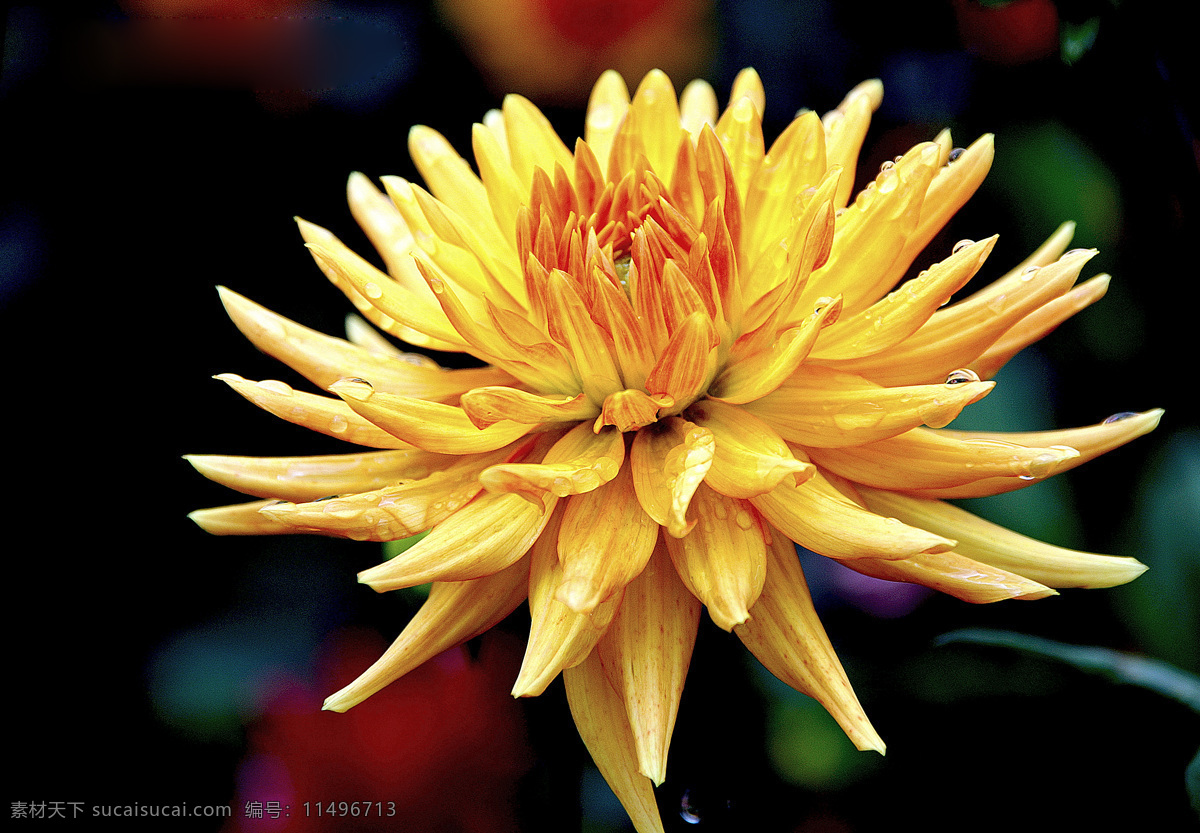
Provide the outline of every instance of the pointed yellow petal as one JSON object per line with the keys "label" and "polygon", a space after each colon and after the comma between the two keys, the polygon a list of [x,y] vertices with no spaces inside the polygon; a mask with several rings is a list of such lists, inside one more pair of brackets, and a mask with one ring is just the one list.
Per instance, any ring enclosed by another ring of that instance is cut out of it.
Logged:
{"label": "pointed yellow petal", "polygon": [[766,423],[739,407],[711,400],[701,400],[689,408],[688,414],[698,425],[712,431],[716,443],[713,463],[705,479],[708,486],[725,495],[737,498],[748,498],[770,491],[786,478],[795,484],[810,476],[814,470],[810,464],[797,460],[782,438]]}
{"label": "pointed yellow petal", "polygon": [[557,324],[558,332],[551,328],[551,334],[570,354],[577,367],[584,393],[598,408],[609,394],[622,390],[625,386],[614,358],[611,341],[593,319],[569,279],[561,272],[555,270],[550,273],[549,287],[552,310],[551,324]]}
{"label": "pointed yellow petal", "polygon": [[877,354],[892,347],[914,333],[942,306],[975,275],[993,249],[998,236],[958,248],[945,260],[941,261],[857,315],[840,317],[836,324],[823,332],[812,353],[813,360],[830,359],[849,359]]}
{"label": "pointed yellow petal", "polygon": [[680,113],[674,88],[668,76],[660,70],[651,70],[643,79],[634,94],[629,113],[626,117],[627,123],[636,123],[644,151],[653,170],[664,183],[671,179],[680,137]]}
{"label": "pointed yellow petal", "polygon": [[367,491],[405,480],[421,478],[452,462],[453,458],[415,449],[332,455],[270,458],[211,455],[185,455],[184,459],[209,479],[249,495],[295,501],[308,501],[331,495]]}
{"label": "pointed yellow petal", "polygon": [[724,147],[729,160],[739,195],[744,201],[747,194],[750,181],[762,163],[764,156],[764,142],[762,132],[762,109],[752,97],[741,95],[731,99],[732,103],[722,115],[715,127],[715,132]]}
{"label": "pointed yellow petal", "polygon": [[532,183],[534,168],[540,168],[549,172],[557,165],[568,171],[573,170],[573,157],[542,112],[527,99],[519,95],[509,94],[504,99],[502,111],[509,154],[513,168],[527,193]]}
{"label": "pointed yellow petal", "polygon": [[766,567],[766,553],[760,519],[750,506],[742,501],[722,495],[702,484],[693,499],[697,517],[696,527],[685,537],[664,536],[666,548],[686,588],[703,603],[715,624],[727,631],[746,621],[762,590]]}
{"label": "pointed yellow petal", "polygon": [[541,506],[516,494],[495,494],[484,492],[436,527],[419,542],[404,552],[381,564],[359,573],[359,581],[381,592],[437,581],[466,581],[499,572],[515,563],[527,552],[543,529],[557,499],[549,496]]}
{"label": "pointed yellow petal", "polygon": [[402,216],[391,201],[363,173],[351,173],[347,183],[347,199],[352,215],[382,258],[388,272],[394,275],[411,268],[411,254],[415,245],[413,236]]}
{"label": "pointed yellow petal", "polygon": [[411,444],[390,434],[349,408],[343,401],[295,390],[285,383],[277,380],[249,381],[235,374],[225,373],[213,377],[226,383],[245,398],[274,415],[292,423],[355,444],[386,449],[412,449]]}
{"label": "pointed yellow petal", "polygon": [[536,424],[546,422],[571,422],[590,419],[596,416],[599,409],[582,393],[575,396],[543,396],[507,386],[487,386],[468,390],[461,397],[459,404],[473,424],[482,429],[505,420],[527,424]]}
{"label": "pointed yellow petal", "polygon": [[558,440],[540,463],[509,463],[492,466],[482,473],[480,480],[489,491],[527,493],[538,497],[546,491],[561,497],[589,492],[609,482],[618,474],[625,457],[625,446],[622,434],[613,428],[594,433],[588,423],[580,423]]}
{"label": "pointed yellow petal", "polygon": [[922,425],[940,428],[952,421],[964,407],[986,396],[995,385],[991,382],[970,382],[938,385],[883,387],[856,375],[817,365],[803,365],[779,388],[770,394],[740,406],[747,412],[765,421],[786,441],[810,447],[856,446],[895,436]]}
{"label": "pointed yellow petal", "polygon": [[452,454],[469,454],[496,450],[525,435],[534,427],[505,420],[480,429],[473,424],[461,407],[448,405],[375,391],[368,382],[360,379],[344,379],[330,386],[329,390],[339,396],[358,414],[379,426],[393,436],[424,450]]}
{"label": "pointed yellow petal", "polygon": [[[835,110],[827,114],[822,120],[825,130],[826,157],[829,168],[837,165],[848,171],[855,171],[858,157],[872,114],[879,106],[882,100],[883,89],[881,81],[873,79],[861,83],[851,90]],[[836,197],[838,207],[847,205],[853,186],[853,177],[844,177]]]}
{"label": "pointed yellow petal", "polygon": [[353,376],[369,376],[378,388],[387,392],[439,401],[455,400],[469,389],[486,385],[510,384],[515,380],[509,374],[492,367],[444,370],[434,364],[415,363],[376,353],[342,340],[319,333],[275,313],[224,287],[217,287],[222,301],[231,318],[245,336],[259,349],[291,367],[319,386],[325,388],[342,378]]}
{"label": "pointed yellow petal", "polygon": [[1022,319],[986,350],[971,366],[982,378],[992,378],[1016,353],[1047,335],[1065,320],[1103,297],[1107,290],[1111,276],[1101,274],[1073,288],[1067,293],[1041,307]]}
{"label": "pointed yellow petal", "polygon": [[289,534],[296,531],[293,527],[278,522],[260,513],[261,509],[276,502],[272,500],[262,500],[248,503],[196,510],[186,516],[207,532],[214,535],[266,535]]}
{"label": "pointed yellow petal", "polygon": [[971,603],[984,604],[1010,599],[1035,600],[1058,594],[1055,590],[1011,572],[984,564],[954,552],[916,554],[907,558],[894,560],[862,559],[843,562],[847,567],[870,576],[886,580],[920,584]]}
{"label": "pointed yellow petal", "polygon": [[[1051,473],[1055,474],[1067,471],[1155,429],[1164,413],[1161,408],[1141,413],[1126,412],[1113,415],[1100,424],[1078,428],[1038,432],[1005,433],[1001,432],[972,432],[949,430],[939,432],[954,441],[985,444],[1000,443],[1005,447],[1014,442],[1023,447],[1044,448],[1056,451],[1069,450],[1076,454],[1065,454]],[[987,496],[1014,490],[1029,484],[1024,478],[1015,481],[1010,477],[989,477],[962,485],[906,490],[917,496],[929,498],[954,498]]]}
{"label": "pointed yellow petal", "polygon": [[563,512],[561,503],[532,549],[529,588],[531,626],[523,662],[512,692],[514,697],[539,696],[562,670],[576,665],[586,658],[607,630],[624,597],[624,589],[619,590],[588,613],[576,613],[554,596],[562,580],[562,566],[558,556],[557,545]]}
{"label": "pointed yellow petal", "polygon": [[701,79],[695,79],[686,86],[680,96],[680,120],[683,127],[691,136],[694,142],[705,125],[715,126],[718,118],[718,103],[716,93],[708,82]]}
{"label": "pointed yellow petal", "polygon": [[908,526],[895,519],[882,517],[863,508],[837,490],[819,471],[798,487],[784,481],[771,492],[749,499],[771,524],[792,540],[819,554],[838,559],[898,559],[925,552],[943,552],[953,547],[953,541],[918,528]]}
{"label": "pointed yellow petal", "polygon": [[744,404],[763,397],[775,390],[793,374],[809,354],[822,329],[837,320],[841,310],[841,300],[823,298],[809,317],[801,325],[789,329],[780,335],[774,346],[746,356],[734,358],[725,368],[710,388],[709,398],[731,404]]}
{"label": "pointed yellow petal", "polygon": [[452,459],[449,464],[423,477],[369,491],[320,499],[302,503],[281,502],[262,508],[262,513],[275,520],[293,527],[295,531],[348,537],[355,540],[390,541],[414,536],[440,523],[473,499],[481,491],[480,475],[489,465],[523,455],[522,449],[506,448],[496,452]]}
{"label": "pointed yellow petal", "polygon": [[820,702],[835,719],[858,749],[884,752],[885,746],[864,712],[817,615],[792,543],[776,530],[767,548],[766,576],[761,595],[751,611],[751,618],[736,627],[735,631],[749,650],[779,679]]}
{"label": "pointed yellow petal", "polygon": [[975,497],[994,493],[989,481],[998,477],[1009,489],[1020,488],[1062,471],[1080,452],[1064,445],[1030,447],[1009,441],[943,430],[917,428],[903,434],[855,447],[827,448],[808,448],[809,455],[816,464],[854,482],[883,489],[906,491],[922,490],[929,496],[932,491],[953,490],[958,497]]}
{"label": "pointed yellow petal", "polygon": [[627,585],[619,611],[596,650],[610,683],[624,702],[641,773],[660,786],[665,779],[668,749],[696,637],[700,614],[700,603],[683,585],[661,544],[641,574]]}
{"label": "pointed yellow petal", "polygon": [[509,615],[526,597],[529,568],[528,559],[522,559],[502,571],[473,580],[457,582],[434,582],[426,601],[386,652],[354,681],[326,699],[322,709],[338,712],[344,712],[440,653],[489,630]]}
{"label": "pointed yellow petal", "polygon": [[821,362],[866,377],[884,385],[905,385],[934,383],[943,379],[953,370],[969,366],[1008,330],[1027,315],[1069,291],[1086,262],[1095,255],[1094,251],[1079,250],[1065,255],[1053,264],[1002,278],[965,299],[938,311],[914,334],[894,347],[876,355],[857,359]]}
{"label": "pointed yellow petal", "polygon": [[715,443],[712,432],[680,418],[672,417],[656,425],[638,431],[631,445],[630,465],[635,493],[646,514],[675,537],[682,537],[690,531],[696,522],[686,519],[687,509],[694,493],[709,471],[715,454]]}
{"label": "pointed yellow petal", "polygon": [[623,700],[610,684],[598,656],[594,653],[584,662],[563,672],[567,697],[573,718],[581,736],[599,770],[620,801],[633,822],[638,833],[664,833],[651,780],[640,773],[637,753]]}
{"label": "pointed yellow petal", "polygon": [[630,466],[622,466],[617,476],[610,482],[594,490],[568,498],[558,542],[558,551],[563,567],[563,578],[555,595],[575,612],[586,613],[627,584],[640,573],[647,563],[658,535],[658,526],[643,510],[633,487]]}
{"label": "pointed yellow petal", "polygon": [[593,87],[587,107],[585,122],[585,141],[592,150],[602,170],[607,170],[609,157],[614,137],[629,108],[630,98],[626,84],[620,74],[613,70],[607,70],[602,74]]}
{"label": "pointed yellow petal", "polygon": [[1134,558],[1110,556],[1076,551],[1054,546],[1022,535],[987,521],[949,503],[863,487],[859,492],[871,511],[895,516],[907,522],[957,540],[955,552],[979,562],[1011,572],[1053,588],[1076,587],[1094,588],[1115,586],[1131,581],[1148,568]]}

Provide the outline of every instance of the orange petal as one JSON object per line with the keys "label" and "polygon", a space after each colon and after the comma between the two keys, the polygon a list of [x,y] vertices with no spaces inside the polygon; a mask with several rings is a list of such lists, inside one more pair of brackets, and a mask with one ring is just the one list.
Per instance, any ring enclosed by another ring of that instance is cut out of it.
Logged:
{"label": "orange petal", "polygon": [[260,510],[276,502],[272,500],[262,500],[247,503],[202,509],[191,512],[187,517],[207,532],[214,535],[273,535],[294,533],[295,529],[261,514]]}
{"label": "orange petal", "polygon": [[716,368],[713,350],[719,342],[711,320],[703,311],[697,311],[688,316],[672,335],[662,355],[652,369],[646,380],[645,389],[650,395],[665,394],[673,399],[675,411],[681,410],[697,398],[707,387],[713,376]]}
{"label": "orange petal", "polygon": [[473,424],[481,429],[506,420],[526,424],[558,422],[572,422],[589,419],[597,415],[599,409],[582,393],[575,396],[543,396],[506,386],[486,386],[468,390],[461,397],[459,404]]}

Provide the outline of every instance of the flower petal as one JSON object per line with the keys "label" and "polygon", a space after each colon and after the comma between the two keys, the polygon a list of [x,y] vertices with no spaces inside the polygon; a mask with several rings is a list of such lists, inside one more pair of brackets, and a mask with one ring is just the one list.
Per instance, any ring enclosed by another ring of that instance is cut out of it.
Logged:
{"label": "flower petal", "polygon": [[527,552],[542,531],[557,499],[549,495],[541,505],[514,494],[495,494],[484,492],[434,529],[416,544],[404,552],[374,567],[359,573],[359,581],[381,592],[437,581],[466,581],[498,572],[513,564]]}
{"label": "flower petal", "polygon": [[577,665],[587,657],[607,630],[624,597],[624,589],[620,589],[590,612],[577,614],[555,596],[563,575],[557,547],[564,505],[560,503],[543,532],[531,549],[531,563],[528,592],[531,621],[531,626],[523,662],[512,691],[513,697],[538,696],[564,669]]}
{"label": "flower petal", "polygon": [[712,432],[680,418],[674,417],[637,432],[631,446],[630,465],[635,493],[645,513],[675,537],[682,537],[690,531],[696,522],[687,520],[686,515],[692,496],[709,471],[715,454],[715,443]]}
{"label": "flower petal", "polygon": [[431,472],[451,462],[452,458],[417,449],[407,449],[336,455],[285,457],[251,457],[208,455],[185,455],[184,459],[209,479],[244,493],[261,497],[295,501],[308,501],[329,495],[368,491],[401,481],[428,477]]}
{"label": "flower petal", "polygon": [[543,396],[506,386],[487,386],[474,388],[465,392],[461,397],[459,404],[473,424],[481,429],[506,420],[526,424],[536,424],[546,422],[571,422],[590,419],[598,414],[599,408],[582,393],[573,397],[565,395]]}
{"label": "flower petal", "polygon": [[624,702],[609,682],[598,656],[594,651],[585,661],[563,672],[567,699],[577,728],[597,767],[629,815],[639,833],[664,833],[651,780],[640,773],[637,753]]}
{"label": "flower petal", "polygon": [[956,539],[955,553],[987,565],[1005,570],[1054,588],[1075,587],[1095,588],[1116,586],[1131,581],[1148,568],[1134,558],[1110,556],[1070,550],[1038,541],[987,521],[944,501],[923,499],[897,493],[861,487],[859,493],[869,508],[882,514],[889,514],[925,529]]}
{"label": "flower petal", "polygon": [[1013,599],[1034,600],[1056,595],[1056,591],[1039,583],[1002,569],[990,566],[954,552],[920,553],[907,558],[894,560],[864,559],[842,562],[848,567],[869,576],[886,580],[919,584],[956,597],[967,602],[981,604]]}
{"label": "flower petal", "polygon": [[482,473],[480,480],[483,486],[492,492],[513,492],[531,495],[539,499],[542,494],[548,492],[558,497],[581,494],[598,488],[616,477],[625,458],[625,446],[623,435],[613,428],[594,433],[589,423],[579,423],[552,446],[540,463],[505,463],[492,466]]}
{"label": "flower petal", "polygon": [[665,781],[668,749],[686,676],[695,642],[700,615],[700,603],[684,586],[660,543],[644,570],[627,586],[618,612],[596,649],[611,686],[624,701],[634,741],[640,772],[659,786]]}
{"label": "flower petal", "polygon": [[473,424],[462,408],[423,400],[375,391],[369,383],[360,379],[344,379],[330,386],[330,391],[341,397],[356,412],[391,435],[424,450],[452,454],[470,454],[495,450],[511,443],[535,427],[505,420],[480,429]]}
{"label": "flower petal", "polygon": [[515,610],[526,597],[528,583],[529,559],[523,558],[503,570],[472,580],[456,582],[433,582],[427,599],[386,652],[354,681],[327,698],[322,706],[324,710],[344,712],[440,653],[489,630]]}
{"label": "flower petal", "polygon": [[793,543],[775,531],[767,548],[766,576],[761,595],[751,611],[751,618],[736,627],[735,632],[746,646],[772,674],[784,682],[819,701],[835,719],[858,749],[885,752],[885,745],[871,724],[857,699],[816,612]]}
{"label": "flower petal", "polygon": [[658,536],[658,526],[643,510],[632,485],[631,466],[623,466],[613,480],[594,490],[568,498],[558,542],[558,552],[563,565],[563,577],[555,595],[575,612],[586,613],[625,586],[644,569]]}
{"label": "flower petal", "polygon": [[1066,445],[1028,446],[1011,441],[1011,435],[984,436],[963,432],[917,428],[903,434],[855,447],[809,448],[808,453],[816,464],[856,483],[897,491],[920,491],[927,496],[948,492],[946,496],[975,497],[1023,487],[1064,470],[1080,452]]}
{"label": "flower petal", "polygon": [[727,631],[746,621],[762,590],[766,567],[766,554],[760,520],[752,508],[742,501],[720,494],[701,483],[693,499],[697,518],[696,527],[685,537],[664,536],[666,548],[687,590],[703,603],[715,624]]}
{"label": "flower petal", "polygon": [[330,398],[295,390],[283,382],[274,380],[250,381],[235,374],[225,373],[213,377],[224,382],[251,402],[278,417],[294,424],[355,444],[386,449],[411,449],[413,445],[390,434],[357,413],[341,401]]}
{"label": "flower petal", "polygon": [[968,382],[956,384],[884,387],[856,375],[817,365],[803,365],[779,388],[766,396],[742,405],[743,410],[765,421],[785,440],[812,448],[858,446],[901,434],[922,425],[940,428],[952,421],[966,405],[976,402],[992,390],[993,382]]}
{"label": "flower petal", "polygon": [[340,339],[321,334],[275,313],[224,287],[218,287],[222,302],[236,326],[260,350],[283,362],[320,387],[325,388],[342,378],[368,375],[379,389],[390,393],[452,403],[468,389],[489,385],[511,384],[516,381],[508,373],[493,367],[446,370],[435,365],[396,360],[394,356],[378,354]]}
{"label": "flower petal", "polygon": [[747,498],[770,491],[786,478],[796,483],[810,476],[814,469],[810,464],[797,460],[782,438],[766,423],[739,407],[711,400],[700,400],[688,409],[688,415],[698,425],[711,431],[715,440],[715,457],[705,479],[708,486],[725,495],[737,498]]}
{"label": "flower petal", "polygon": [[784,481],[771,492],[750,499],[752,503],[772,525],[796,543],[827,557],[852,560],[860,558],[899,559],[925,552],[943,552],[953,547],[953,541],[915,527],[910,527],[895,519],[882,517],[860,506],[837,490],[819,470],[799,487]]}
{"label": "flower petal", "polygon": [[276,502],[272,500],[261,500],[247,503],[209,508],[193,511],[186,516],[207,532],[214,535],[266,535],[289,534],[296,532],[293,527],[281,523],[261,514],[260,510]]}

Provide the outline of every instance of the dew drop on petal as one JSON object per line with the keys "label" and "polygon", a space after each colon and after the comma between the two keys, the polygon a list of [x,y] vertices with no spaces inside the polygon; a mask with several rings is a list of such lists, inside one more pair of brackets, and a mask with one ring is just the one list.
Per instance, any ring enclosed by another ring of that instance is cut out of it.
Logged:
{"label": "dew drop on petal", "polygon": [[329,426],[330,431],[336,434],[341,434],[346,432],[349,427],[349,422],[344,416],[336,415],[331,418]]}
{"label": "dew drop on petal", "polygon": [[683,821],[688,824],[698,824],[702,821],[702,817],[692,802],[690,790],[685,790],[681,798],[680,809],[680,816]]}
{"label": "dew drop on petal", "polygon": [[956,254],[966,248],[974,244],[975,241],[970,239],[964,239],[957,242],[952,249],[952,254]]}
{"label": "dew drop on petal", "polygon": [[888,171],[895,167],[896,162],[901,158],[897,156],[896,161],[884,161],[880,167],[880,172]]}
{"label": "dew drop on petal", "polygon": [[969,369],[958,369],[948,374],[944,384],[948,385],[952,385],[976,382],[980,381],[978,374]]}
{"label": "dew drop on petal", "polygon": [[363,287],[363,292],[369,299],[378,299],[382,296],[383,292],[380,286],[373,282],[368,282]]}
{"label": "dew drop on petal", "polygon": [[753,524],[753,520],[749,512],[745,510],[739,510],[735,516],[735,522],[740,529],[749,531]]}
{"label": "dew drop on petal", "polygon": [[292,387],[286,383],[278,380],[263,380],[257,383],[258,388],[278,394],[288,396],[292,395],[294,391]]}
{"label": "dew drop on petal", "polygon": [[1122,421],[1139,415],[1135,412],[1124,411],[1126,412],[1122,412],[1116,413],[1103,420],[1103,424],[1108,424]]}
{"label": "dew drop on petal", "polygon": [[948,156],[948,162],[951,163],[955,162],[965,152],[965,148],[957,147],[951,150]]}
{"label": "dew drop on petal", "polygon": [[1034,277],[1039,270],[1039,266],[1030,266],[1021,272],[1021,281],[1029,281]]}

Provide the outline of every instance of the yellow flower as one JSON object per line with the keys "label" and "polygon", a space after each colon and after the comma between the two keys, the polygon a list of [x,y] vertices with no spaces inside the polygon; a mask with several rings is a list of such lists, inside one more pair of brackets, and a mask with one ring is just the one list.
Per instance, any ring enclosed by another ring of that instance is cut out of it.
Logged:
{"label": "yellow flower", "polygon": [[321,269],[377,328],[419,347],[470,354],[486,366],[449,370],[395,348],[359,319],[352,319],[349,342],[317,333],[222,289],[232,319],[253,343],[335,396],[299,392],[282,383],[220,376],[247,399],[287,420],[374,450],[346,455],[292,458],[190,457],[202,474],[264,501],[194,512],[197,523],[216,534],[314,533],[385,542],[429,531],[415,546],[359,576],[379,592],[432,582],[429,599],[380,660],[325,705],[342,712],[441,651],[491,628],[527,599],[533,625],[513,695],[537,695],[561,672],[576,723],[597,764],[642,832],[661,830],[651,785],[664,779],[668,744],[701,613],[738,636],[774,675],[823,703],[859,748],[883,751],[814,612],[793,542],[874,577],[924,584],[971,602],[1043,598],[1063,587],[1106,587],[1129,581],[1145,570],[1136,560],[1064,550],[1001,529],[943,501],[1010,491],[1068,469],[1152,430],[1162,413],[1123,414],[1090,428],[997,435],[944,429],[960,410],[992,390],[991,376],[1016,352],[1104,294],[1107,275],[1074,285],[1094,250],[1066,250],[1072,229],[1065,225],[1023,263],[984,289],[946,305],[982,266],[997,238],[961,242],[939,262],[905,282],[912,261],[979,185],[993,157],[991,136],[960,151],[946,132],[889,163],[851,203],[852,169],[883,88],[876,80],[862,84],[825,118],[804,112],[766,149],[760,126],[765,96],[754,71],[741,73],[722,114],[711,86],[693,81],[678,98],[664,73],[649,73],[632,98],[617,73],[602,75],[588,105],[585,138],[568,149],[531,102],[513,95],[473,129],[477,175],[438,132],[416,126],[409,149],[430,191],[400,178],[384,177],[388,198],[357,173],[349,181],[349,204],[388,268],[381,272],[323,229],[301,220],[301,232]]}

